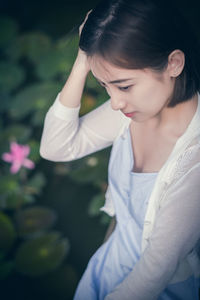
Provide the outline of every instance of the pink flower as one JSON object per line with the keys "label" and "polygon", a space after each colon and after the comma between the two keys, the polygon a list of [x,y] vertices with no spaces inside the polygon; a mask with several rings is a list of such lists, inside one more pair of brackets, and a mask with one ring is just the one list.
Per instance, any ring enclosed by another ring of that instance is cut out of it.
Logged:
{"label": "pink flower", "polygon": [[35,166],[34,162],[27,158],[30,152],[30,147],[27,145],[22,145],[18,144],[15,142],[11,142],[10,149],[10,153],[3,153],[2,158],[3,160],[12,164],[10,171],[10,172],[14,174],[18,172],[22,166],[23,166],[29,169],[33,169]]}

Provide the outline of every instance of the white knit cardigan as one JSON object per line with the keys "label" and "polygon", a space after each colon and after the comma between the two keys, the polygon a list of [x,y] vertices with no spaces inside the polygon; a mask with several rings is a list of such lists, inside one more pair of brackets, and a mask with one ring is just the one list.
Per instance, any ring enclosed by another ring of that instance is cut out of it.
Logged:
{"label": "white knit cardigan", "polygon": [[[200,262],[198,254],[200,246],[200,131],[200,97],[198,93],[198,106],[196,112],[184,134],[178,139],[169,157],[159,172],[149,200],[145,217],[142,241],[142,256],[130,274],[105,300],[126,300],[150,300],[156,299],[159,294],[168,284],[183,281],[192,275],[200,277]],[[125,117],[121,112],[112,111],[109,101],[82,117],[78,117],[80,106],[76,108],[69,108],[64,106],[59,102],[59,93],[54,103],[47,113],[45,120],[40,149],[41,156],[51,161],[70,161],[90,154],[109,146],[125,133],[130,123],[130,119]],[[109,187],[106,193],[106,203],[102,209],[112,216],[115,212]]]}

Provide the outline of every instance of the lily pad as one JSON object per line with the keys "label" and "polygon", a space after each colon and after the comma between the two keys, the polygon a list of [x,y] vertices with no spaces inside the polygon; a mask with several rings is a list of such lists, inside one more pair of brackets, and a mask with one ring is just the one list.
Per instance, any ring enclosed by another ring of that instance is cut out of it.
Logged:
{"label": "lily pad", "polygon": [[72,35],[67,38],[62,38],[56,42],[56,44],[52,47],[51,48],[45,56],[39,58],[41,59],[37,61],[36,69],[36,73],[39,78],[43,80],[51,79],[56,76],[64,74],[66,78],[68,76],[70,72],[78,51],[78,44],[79,40],[78,35]]}
{"label": "lily pad", "polygon": [[14,210],[18,209],[24,205],[27,204],[31,204],[36,200],[31,196],[33,195],[28,195],[24,194],[22,195],[18,194],[14,194],[12,195],[8,195],[3,198],[1,194],[0,199],[0,208],[8,210]]}
{"label": "lily pad", "polygon": [[55,77],[61,73],[65,73],[67,74],[72,67],[72,62],[68,60],[65,54],[57,49],[51,49],[45,56],[40,59],[36,66],[36,73],[39,78],[43,80],[47,80],[51,79]]}
{"label": "lily pad", "polygon": [[19,235],[24,237],[34,235],[32,234],[37,234],[46,230],[52,227],[54,224],[56,220],[56,216],[55,211],[49,208],[37,206],[33,207],[27,208],[17,212],[15,216],[15,218]]}
{"label": "lily pad", "polygon": [[13,99],[9,112],[12,118],[19,120],[27,116],[31,113],[38,110],[43,109],[47,109],[53,102],[61,86],[57,83],[51,82],[46,82],[44,83],[37,83],[29,86],[24,89],[17,94]]}
{"label": "lily pad", "polygon": [[41,236],[25,242],[17,249],[15,261],[16,263],[16,270],[21,273],[30,276],[37,276],[45,274],[57,268],[64,260],[69,250],[69,243],[66,238],[62,238],[58,232],[52,232]]}
{"label": "lily pad", "polygon": [[55,46],[59,51],[61,53],[64,55],[66,61],[68,61],[71,65],[71,67],[77,55],[78,51],[79,39],[79,35],[77,34],[71,34],[70,36],[66,37],[64,37],[58,40]]}

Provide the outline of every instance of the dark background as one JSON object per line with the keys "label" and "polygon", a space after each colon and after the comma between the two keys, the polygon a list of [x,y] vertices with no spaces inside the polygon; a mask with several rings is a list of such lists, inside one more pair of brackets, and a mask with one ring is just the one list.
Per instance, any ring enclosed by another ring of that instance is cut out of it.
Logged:
{"label": "dark background", "polygon": [[[55,37],[66,34],[66,32],[75,26],[80,23],[87,11],[94,7],[98,1],[96,0],[87,0],[83,1],[79,0],[62,0],[50,1],[44,0],[38,1],[29,0],[31,1],[20,0],[16,1],[12,0],[3,1],[1,0],[0,5],[0,11],[2,14],[6,14],[15,18],[19,23],[22,30],[26,30],[37,29],[44,31]],[[200,6],[200,0],[177,0],[173,2],[175,2],[179,8],[188,18],[195,31],[199,32],[200,24],[199,12]]]}
{"label": "dark background", "polygon": [[84,1],[76,0],[63,0],[49,1],[45,0],[37,1],[39,0],[34,1],[32,0],[28,1],[22,0],[10,1],[12,0],[4,1],[0,0],[0,10],[1,14],[5,14],[13,17],[20,25],[21,30],[28,31],[33,29],[42,31],[49,34],[53,37],[59,37],[64,35],[71,29],[79,24],[84,17],[84,15],[99,1],[95,0],[88,0]]}

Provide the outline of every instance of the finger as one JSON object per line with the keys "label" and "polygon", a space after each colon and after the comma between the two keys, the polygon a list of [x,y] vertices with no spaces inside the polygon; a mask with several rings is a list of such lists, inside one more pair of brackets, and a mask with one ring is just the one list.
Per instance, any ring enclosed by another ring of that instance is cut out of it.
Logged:
{"label": "finger", "polygon": [[84,26],[86,21],[87,21],[88,17],[92,10],[91,8],[91,10],[87,12],[86,16],[82,24],[80,25],[79,30],[79,35],[80,35],[82,30]]}

